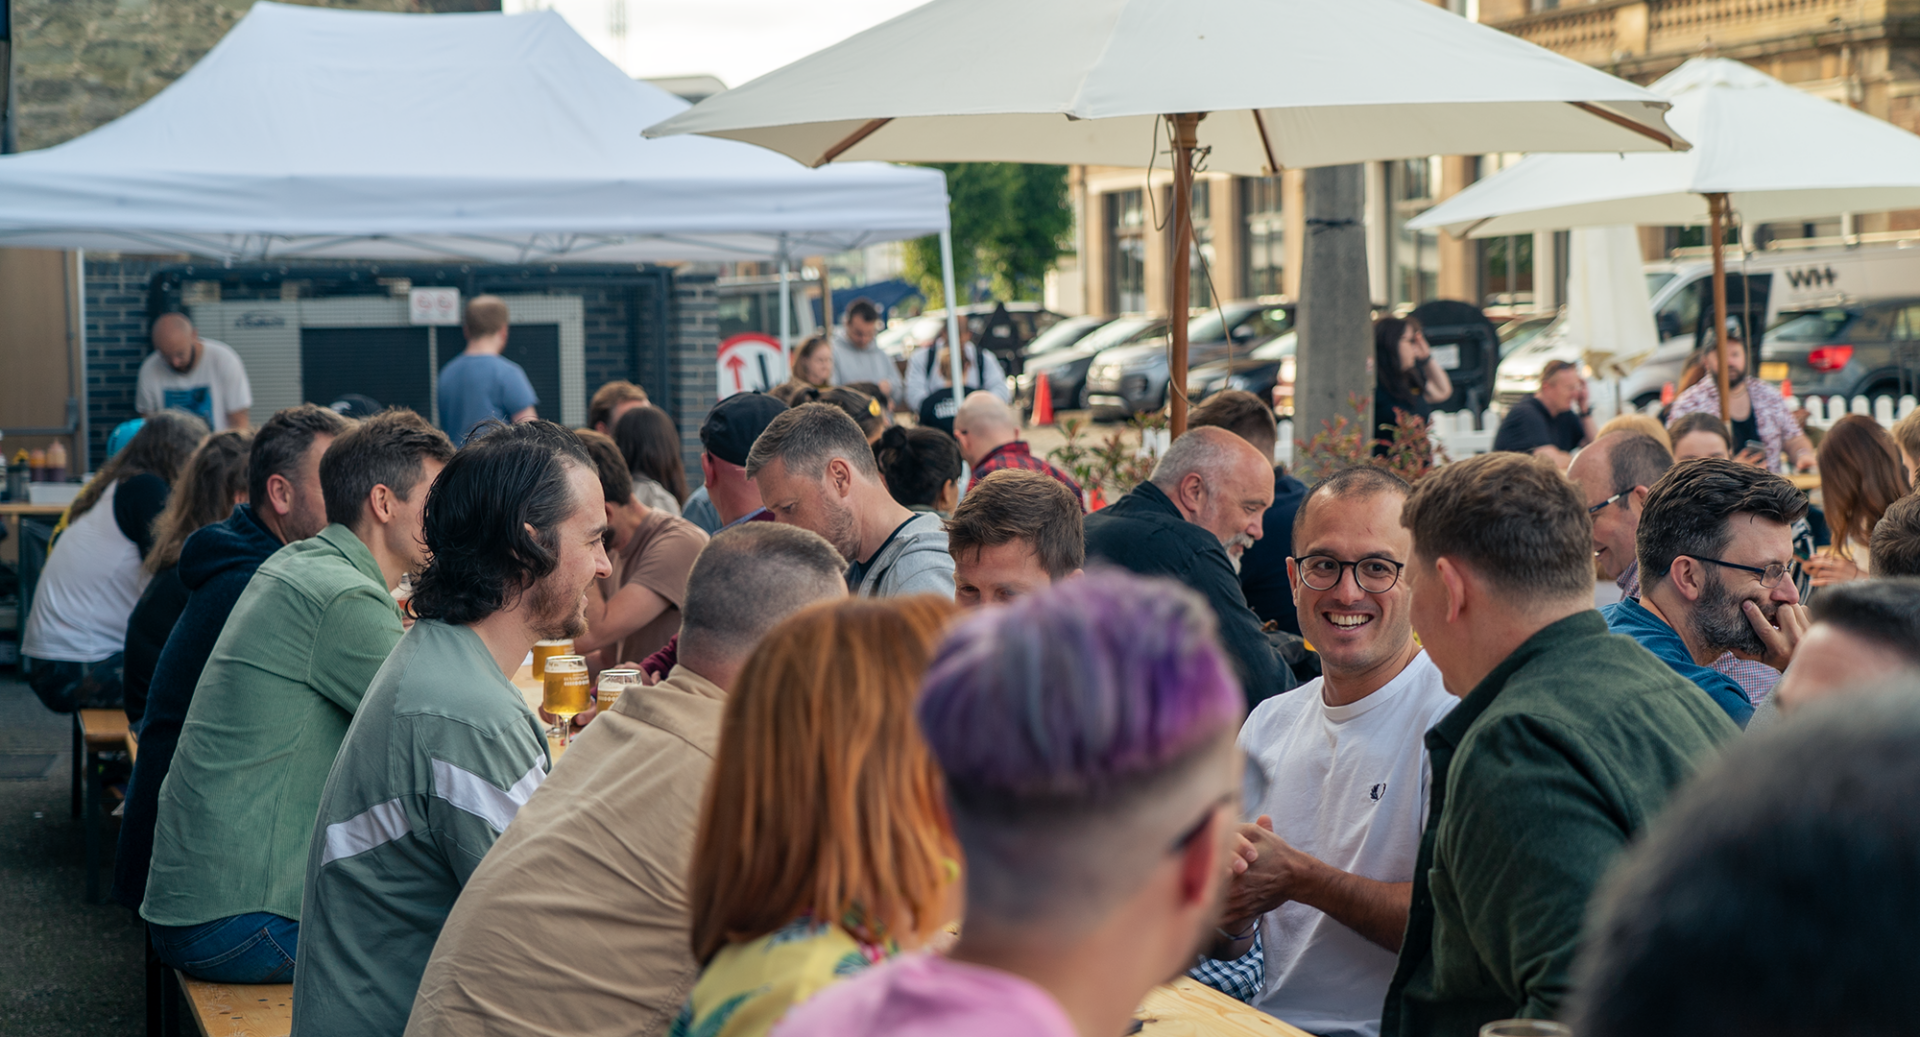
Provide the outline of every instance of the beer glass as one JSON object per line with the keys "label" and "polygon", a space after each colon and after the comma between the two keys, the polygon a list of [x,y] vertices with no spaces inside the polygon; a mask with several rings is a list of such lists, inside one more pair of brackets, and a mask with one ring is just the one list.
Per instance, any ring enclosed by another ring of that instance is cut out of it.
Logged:
{"label": "beer glass", "polygon": [[555,733],[562,747],[569,742],[573,717],[589,709],[589,682],[586,661],[582,655],[557,655],[547,659],[543,682],[542,709],[558,718]]}
{"label": "beer glass", "polygon": [[641,677],[639,671],[634,669],[609,669],[601,671],[598,679],[595,706],[597,712],[608,712],[616,705],[621,695],[629,689],[641,686]]}
{"label": "beer glass", "polygon": [[1554,1021],[1538,1019],[1508,1019],[1485,1024],[1479,1031],[1480,1037],[1572,1037],[1572,1030],[1568,1026]]}
{"label": "beer glass", "polygon": [[542,678],[545,672],[546,662],[556,656],[573,654],[573,641],[569,639],[536,641],[532,651],[531,674],[536,680]]}

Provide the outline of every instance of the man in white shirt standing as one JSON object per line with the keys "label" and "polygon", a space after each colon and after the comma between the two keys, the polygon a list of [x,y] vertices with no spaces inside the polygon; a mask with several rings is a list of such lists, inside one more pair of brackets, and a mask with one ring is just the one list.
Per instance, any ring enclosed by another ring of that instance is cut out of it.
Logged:
{"label": "man in white shirt standing", "polygon": [[1404,568],[1412,552],[1411,535],[1399,522],[1409,485],[1382,468],[1361,466],[1338,473],[1311,491],[1296,515],[1289,571],[1302,632],[1320,653],[1324,676],[1258,705],[1238,736],[1247,757],[1247,811],[1259,819],[1241,829],[1246,870],[1232,882],[1211,957],[1227,960],[1248,953],[1258,933],[1265,957],[1256,1007],[1322,1037],[1378,1037],[1382,1008],[1406,923],[1431,774],[1423,735],[1458,702],[1443,686],[1441,674],[1413,640]]}
{"label": "man in white shirt standing", "polygon": [[900,381],[894,361],[876,342],[879,326],[879,310],[875,303],[863,297],[854,300],[847,305],[841,330],[833,336],[831,347],[834,361],[833,379],[836,386],[859,382],[874,382],[890,402],[898,400]]}
{"label": "man in white shirt standing", "polygon": [[241,358],[226,343],[200,338],[187,315],[170,312],[156,319],[150,332],[155,351],[146,357],[137,374],[136,411],[148,417],[170,408],[197,414],[215,431],[250,426],[251,387]]}

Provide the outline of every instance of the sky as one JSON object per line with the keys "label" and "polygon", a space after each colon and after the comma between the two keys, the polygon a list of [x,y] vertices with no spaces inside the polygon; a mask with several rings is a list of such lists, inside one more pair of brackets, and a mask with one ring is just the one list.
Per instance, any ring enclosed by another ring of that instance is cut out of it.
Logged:
{"label": "sky", "polygon": [[[504,0],[503,9],[509,13],[546,8],[557,11],[590,43],[637,78],[704,74],[715,75],[731,88],[920,5],[925,0],[830,0],[814,4],[777,0]],[[611,26],[623,8],[627,27],[624,48],[617,40]]]}

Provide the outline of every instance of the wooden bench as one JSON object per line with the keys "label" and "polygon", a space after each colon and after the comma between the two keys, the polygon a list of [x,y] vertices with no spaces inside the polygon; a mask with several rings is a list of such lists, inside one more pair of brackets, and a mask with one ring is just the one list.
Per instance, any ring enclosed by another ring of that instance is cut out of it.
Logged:
{"label": "wooden bench", "polygon": [[194,1021],[198,1037],[288,1037],[291,1031],[292,984],[249,985],[208,983],[168,969],[177,982],[181,1003]]}
{"label": "wooden bench", "polygon": [[86,902],[95,904],[100,901],[99,873],[104,835],[102,815],[105,808],[105,791],[100,768],[96,764],[96,756],[102,752],[128,749],[134,740],[126,714],[120,709],[82,709],[73,714],[74,812],[84,818],[86,845]]}

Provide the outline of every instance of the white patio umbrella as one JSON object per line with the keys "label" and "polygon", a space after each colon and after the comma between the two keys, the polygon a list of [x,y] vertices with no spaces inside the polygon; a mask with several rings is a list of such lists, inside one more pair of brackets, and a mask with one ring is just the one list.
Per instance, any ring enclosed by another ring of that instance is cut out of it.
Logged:
{"label": "white patio umbrella", "polygon": [[1920,207],[1920,136],[1839,104],[1810,95],[1735,60],[1693,58],[1650,87],[1673,102],[1667,121],[1695,147],[1685,154],[1535,154],[1431,208],[1408,224],[1415,229],[1440,227],[1459,237],[1485,237],[1614,224],[1708,224],[1713,251],[1715,324],[1723,418],[1727,407],[1724,227],[1730,211],[1751,224],[1848,212]]}
{"label": "white patio umbrella", "polygon": [[[936,0],[721,95],[646,130],[648,136],[696,133],[758,143],[812,165],[848,160],[983,161],[1150,166],[1171,145],[1174,176],[1175,256],[1187,256],[1191,240],[1190,187],[1196,154],[1212,170],[1258,176],[1283,169],[1430,155],[1532,150],[1662,151],[1687,146],[1665,125],[1665,100],[1632,84],[1417,0]],[[1172,414],[1176,434],[1185,424],[1187,271],[1170,264]]]}

